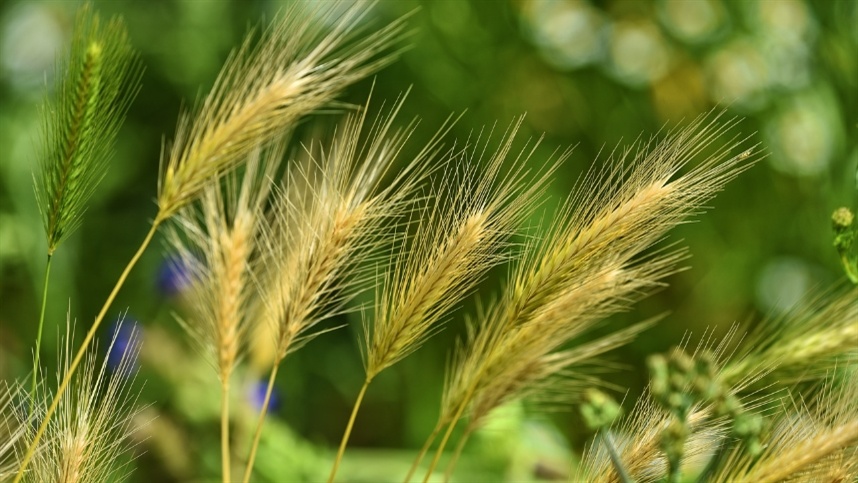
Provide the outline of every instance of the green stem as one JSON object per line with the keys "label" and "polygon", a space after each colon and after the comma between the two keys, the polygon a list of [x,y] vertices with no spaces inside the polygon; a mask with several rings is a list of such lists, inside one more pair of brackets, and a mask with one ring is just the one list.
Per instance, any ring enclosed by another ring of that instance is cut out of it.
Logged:
{"label": "green stem", "polygon": [[137,251],[124,269],[92,325],[59,386],[51,404],[48,409],[39,427],[33,440],[28,447],[17,473],[13,483],[19,483],[23,477],[25,471],[33,457],[36,449],[55,411],[88,347],[111,305],[126,279],[152,240],[160,224],[165,219],[159,216],[154,220],[150,229]]}
{"label": "green stem", "polygon": [[425,456],[443,426],[442,422],[439,420],[432,432],[425,442],[420,452],[414,461],[409,471],[404,480],[404,483],[409,483],[420,463]]}
{"label": "green stem", "polygon": [[607,450],[609,456],[616,472],[621,483],[634,483],[634,480],[630,476],[623,463],[619,453],[616,448],[610,430],[603,430],[601,439]]}
{"label": "green stem", "polygon": [[854,264],[846,252],[841,252],[841,261],[845,272],[850,281],[854,284],[858,284],[858,264]]}
{"label": "green stem", "polygon": [[30,397],[29,417],[32,418],[34,410],[36,395],[37,377],[39,373],[40,353],[40,349],[43,331],[50,272],[52,257],[50,252],[47,256],[47,260],[43,284],[43,292],[37,336],[34,357],[34,361]]}
{"label": "green stem", "polygon": [[256,427],[243,479],[243,483],[249,483],[251,477],[255,459],[259,444],[264,422],[267,412],[271,395],[279,366],[279,362],[273,366],[270,374],[265,396]]}
{"label": "green stem", "polygon": [[222,474],[222,479],[224,483],[229,483],[231,479],[230,457],[231,458],[229,435],[229,383],[227,379],[222,383],[221,406],[221,440]]}
{"label": "green stem", "polygon": [[469,427],[465,432],[460,439],[448,465],[444,475],[444,482],[447,483],[452,476],[455,467],[458,460],[469,437],[472,433],[472,429]]}
{"label": "green stem", "polygon": [[369,385],[371,380],[367,377],[360,391],[354,404],[352,412],[342,438],[337,455],[328,480],[328,483],[333,483],[335,477],[343,456],[360,406],[363,398]]}
{"label": "green stem", "polygon": [[466,404],[462,403],[459,407],[456,414],[448,426],[448,428],[444,435],[440,444],[436,451],[432,461],[424,478],[423,483],[427,483],[430,477],[438,463],[445,447],[453,431],[464,411]]}
{"label": "green stem", "polygon": [[[669,434],[671,439],[669,445],[673,447],[672,450],[666,452],[668,463],[668,474],[667,481],[670,483],[679,483],[682,481],[681,474],[681,466],[684,453],[684,446],[686,441],[687,413],[685,410],[679,410],[674,416],[677,421],[677,428],[683,428],[683,431],[677,431]],[[671,427],[665,430],[671,432]]]}

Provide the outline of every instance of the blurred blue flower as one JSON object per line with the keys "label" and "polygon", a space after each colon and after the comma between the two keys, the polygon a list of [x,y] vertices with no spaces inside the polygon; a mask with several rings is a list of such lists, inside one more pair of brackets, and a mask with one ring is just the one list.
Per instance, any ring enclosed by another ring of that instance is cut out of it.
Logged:
{"label": "blurred blue flower", "polygon": [[157,286],[159,291],[166,296],[174,296],[178,294],[188,287],[193,280],[192,269],[191,265],[188,260],[179,255],[172,255],[162,261],[157,274]]}
{"label": "blurred blue flower", "polygon": [[120,317],[112,324],[107,336],[105,347],[107,348],[106,359],[106,363],[112,372],[119,372],[123,377],[127,377],[137,370],[137,356],[140,350],[141,341],[140,336],[140,326],[136,320],[125,317]]}
{"label": "blurred blue flower", "polygon": [[[252,407],[254,407],[258,412],[262,410],[268,385],[266,380],[256,380],[251,386],[248,391],[248,399]],[[281,403],[281,399],[276,387],[274,387],[271,394],[268,405],[268,412],[276,412],[279,408]]]}

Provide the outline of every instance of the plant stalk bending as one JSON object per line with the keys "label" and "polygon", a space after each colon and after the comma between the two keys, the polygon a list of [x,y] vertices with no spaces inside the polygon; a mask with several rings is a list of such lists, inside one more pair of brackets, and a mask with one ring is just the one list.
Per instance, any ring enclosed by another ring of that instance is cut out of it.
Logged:
{"label": "plant stalk bending", "polygon": [[272,368],[266,390],[266,392],[256,427],[243,479],[243,483],[249,483],[252,473],[255,459],[261,435],[271,396],[279,365],[275,364]]}
{"label": "plant stalk bending", "polygon": [[358,412],[363,398],[372,379],[367,378],[364,383],[356,399],[347,425],[342,438],[337,455],[328,480],[328,483],[333,483],[335,477],[343,456]]}
{"label": "plant stalk bending", "polygon": [[37,431],[33,440],[27,448],[13,483],[19,483],[35,453],[35,451],[73,376],[95,334],[118,293],[130,273],[152,240],[158,228],[165,219],[159,216],[154,220],[150,229],[137,251],[126,266],[104,304],[83,341],[65,375],[59,385],[56,393]]}

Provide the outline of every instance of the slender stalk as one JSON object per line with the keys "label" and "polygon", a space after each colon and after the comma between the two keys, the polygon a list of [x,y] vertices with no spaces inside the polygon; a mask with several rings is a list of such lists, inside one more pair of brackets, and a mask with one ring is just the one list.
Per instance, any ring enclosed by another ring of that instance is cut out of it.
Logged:
{"label": "slender stalk", "polygon": [[231,479],[230,457],[231,457],[229,437],[229,383],[227,379],[222,385],[221,404],[221,439],[222,473],[222,479],[224,483],[229,483]]}
{"label": "slender stalk", "polygon": [[271,396],[279,365],[275,364],[272,368],[267,387],[265,396],[257,424],[243,479],[243,483],[249,483],[261,435],[264,422],[267,412]]}
{"label": "slender stalk", "polygon": [[846,274],[850,281],[854,284],[858,284],[858,266],[852,263],[847,253],[841,253],[841,259],[842,265]]}
{"label": "slender stalk", "polygon": [[629,475],[622,462],[622,460],[616,447],[613,440],[613,437],[610,430],[603,430],[601,439],[606,448],[615,470],[621,483],[634,483],[634,480]]}
{"label": "slender stalk", "polygon": [[142,255],[152,240],[159,226],[165,219],[159,216],[154,220],[150,229],[137,251],[124,269],[92,325],[61,382],[53,399],[39,427],[33,440],[28,447],[17,473],[13,483],[19,483],[23,476],[47,427],[77,368],[84,356],[88,347],[116,296],[123,285],[127,277]]}
{"label": "slender stalk", "polygon": [[360,391],[354,404],[352,412],[341,441],[337,455],[328,480],[328,483],[333,483],[335,477],[345,451],[353,426],[357,414],[363,398],[371,380],[368,377],[365,381]]}
{"label": "slender stalk", "polygon": [[447,430],[444,435],[440,444],[436,451],[425,477],[424,478],[423,483],[427,483],[434,470],[437,465],[444,448],[450,437],[454,429],[462,415],[467,404],[463,402],[457,410],[457,412],[450,422]]}
{"label": "slender stalk", "polygon": [[425,442],[420,452],[414,461],[405,478],[403,483],[408,483],[417,469],[420,463],[425,456],[443,426],[439,420],[432,432]]}
{"label": "slender stalk", "polygon": [[37,377],[39,372],[40,354],[40,348],[43,330],[49,281],[52,257],[52,253],[47,254],[47,260],[43,284],[43,295],[35,349],[34,356],[34,361],[30,397],[29,415],[32,419],[36,396]]}
{"label": "slender stalk", "polygon": [[454,470],[456,464],[470,435],[473,433],[469,427],[460,439],[448,465],[444,475],[444,481],[445,483],[449,482]]}

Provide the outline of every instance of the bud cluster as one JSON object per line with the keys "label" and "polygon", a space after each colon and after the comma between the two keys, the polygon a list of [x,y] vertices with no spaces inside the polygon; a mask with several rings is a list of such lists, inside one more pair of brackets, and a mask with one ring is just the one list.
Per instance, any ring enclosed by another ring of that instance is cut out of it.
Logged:
{"label": "bud cluster", "polygon": [[848,277],[853,283],[858,284],[858,250],[856,250],[858,237],[858,228],[854,227],[854,214],[849,208],[841,207],[834,211],[832,215],[832,223],[835,233],[834,246],[840,256],[845,271]]}
{"label": "bud cluster", "polygon": [[758,415],[747,412],[739,400],[719,378],[714,355],[708,351],[704,351],[694,358],[680,350],[675,350],[669,357],[658,355],[652,356],[648,362],[651,374],[651,392],[655,401],[671,413],[672,417],[662,434],[661,446],[667,458],[671,474],[677,474],[684,452],[684,446],[690,431],[687,417],[695,405],[706,405],[712,407],[715,416],[730,419],[732,434],[743,441],[747,452],[753,455],[759,454],[762,448],[759,437],[762,426],[762,418]]}
{"label": "bud cluster", "polygon": [[622,407],[611,397],[598,389],[590,388],[584,392],[584,401],[580,408],[581,413],[585,423],[591,430],[599,430],[612,424],[622,413]]}

